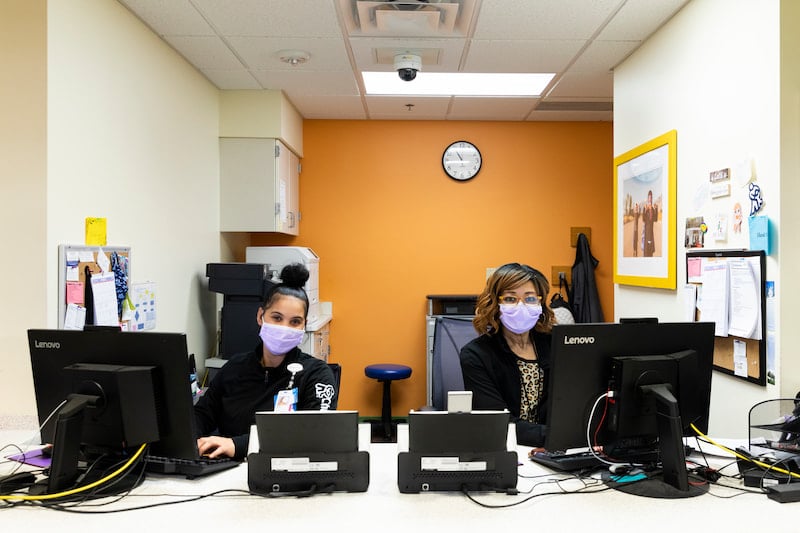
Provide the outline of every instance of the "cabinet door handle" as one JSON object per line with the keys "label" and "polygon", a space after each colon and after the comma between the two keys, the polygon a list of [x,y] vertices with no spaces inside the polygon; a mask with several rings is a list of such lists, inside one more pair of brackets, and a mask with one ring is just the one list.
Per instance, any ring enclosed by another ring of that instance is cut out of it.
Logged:
{"label": "cabinet door handle", "polygon": [[289,226],[290,228],[294,228],[295,226],[295,217],[293,212],[288,212],[288,215],[290,219],[290,223]]}

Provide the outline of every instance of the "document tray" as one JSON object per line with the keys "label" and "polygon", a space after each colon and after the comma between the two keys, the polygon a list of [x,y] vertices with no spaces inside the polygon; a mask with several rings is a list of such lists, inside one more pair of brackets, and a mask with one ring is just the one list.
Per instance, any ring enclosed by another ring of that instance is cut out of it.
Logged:
{"label": "document tray", "polygon": [[249,454],[247,459],[248,469],[248,484],[250,491],[262,494],[300,492],[365,492],[369,485],[369,453],[365,451],[356,452],[320,453],[269,454],[261,452]]}
{"label": "document tray", "polygon": [[414,452],[399,452],[398,457],[398,487],[401,493],[416,493],[428,491],[490,491],[511,489],[516,487],[518,474],[518,455],[513,451],[450,454],[444,453],[437,454]]}

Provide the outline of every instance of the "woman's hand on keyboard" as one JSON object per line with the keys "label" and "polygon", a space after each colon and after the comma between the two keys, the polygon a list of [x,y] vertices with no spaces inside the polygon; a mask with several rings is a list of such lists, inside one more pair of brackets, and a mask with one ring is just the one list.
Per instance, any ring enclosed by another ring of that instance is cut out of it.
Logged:
{"label": "woman's hand on keyboard", "polygon": [[235,446],[233,440],[229,438],[217,436],[211,436],[207,437],[200,437],[197,441],[198,450],[201,456],[206,456],[212,459],[225,456],[233,457],[235,453]]}
{"label": "woman's hand on keyboard", "polygon": [[528,454],[530,458],[531,457],[535,455],[534,454],[546,451],[545,448],[539,447],[535,447],[531,449]]}

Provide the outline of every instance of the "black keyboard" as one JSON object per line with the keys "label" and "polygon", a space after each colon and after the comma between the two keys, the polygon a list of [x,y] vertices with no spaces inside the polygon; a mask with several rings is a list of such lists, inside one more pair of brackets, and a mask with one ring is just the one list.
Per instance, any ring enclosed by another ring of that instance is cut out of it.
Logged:
{"label": "black keyboard", "polygon": [[589,451],[573,453],[568,453],[561,451],[543,451],[532,452],[529,457],[532,461],[550,468],[554,470],[570,472],[598,468],[606,464]]}
{"label": "black keyboard", "polygon": [[229,457],[211,458],[202,458],[193,460],[149,455],[145,457],[146,471],[154,473],[183,475],[190,479],[210,474],[235,467],[241,463]]}

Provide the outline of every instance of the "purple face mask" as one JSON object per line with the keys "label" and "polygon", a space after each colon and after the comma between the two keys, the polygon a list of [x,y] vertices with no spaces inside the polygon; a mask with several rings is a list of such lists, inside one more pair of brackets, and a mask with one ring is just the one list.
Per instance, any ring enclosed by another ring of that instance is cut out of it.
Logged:
{"label": "purple face mask", "polygon": [[542,307],[538,304],[525,304],[521,302],[515,304],[500,304],[500,320],[504,327],[516,334],[521,334],[530,331],[537,323],[542,313]]}
{"label": "purple face mask", "polygon": [[305,332],[303,329],[298,329],[264,322],[261,327],[259,335],[267,349],[274,355],[284,355],[301,343]]}

